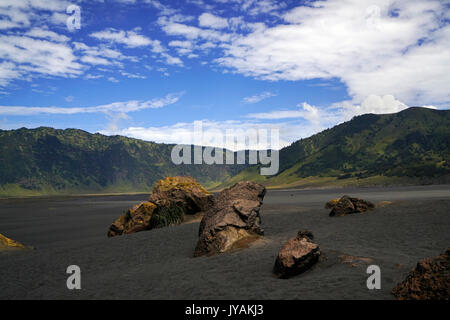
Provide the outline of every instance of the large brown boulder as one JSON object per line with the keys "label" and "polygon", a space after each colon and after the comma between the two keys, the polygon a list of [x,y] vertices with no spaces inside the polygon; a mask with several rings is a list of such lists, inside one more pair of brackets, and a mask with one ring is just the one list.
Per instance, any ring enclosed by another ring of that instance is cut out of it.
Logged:
{"label": "large brown boulder", "polygon": [[157,203],[161,201],[167,201],[174,202],[185,210],[185,214],[191,215],[209,209],[214,204],[214,196],[205,189],[192,177],[168,177],[158,181],[154,187],[153,191],[149,198],[149,202]]}
{"label": "large brown boulder", "polygon": [[286,242],[281,249],[278,254],[273,268],[273,272],[277,277],[285,279],[301,274],[313,266],[318,260],[321,253],[318,245],[312,241],[313,237],[312,233],[308,231],[300,231],[296,237]]}
{"label": "large brown boulder", "polygon": [[333,204],[332,202],[328,202],[327,205],[332,208],[332,209],[329,215],[332,216],[343,216],[349,214],[357,213],[361,213],[375,208],[374,204],[368,201],[362,199],[350,197],[345,195],[336,202],[338,203]]}
{"label": "large brown boulder", "polygon": [[26,249],[26,247],[22,244],[18,242],[8,238],[0,234],[0,251],[14,250],[21,249]]}
{"label": "large brown boulder", "polygon": [[126,211],[115,221],[111,225],[107,233],[108,237],[113,237],[118,235],[127,234],[178,224],[183,222],[186,214],[195,214],[208,209],[214,204],[214,197],[199,184],[194,178],[188,177],[168,177],[157,182],[149,199],[149,201],[141,203]]}
{"label": "large brown boulder", "polygon": [[428,258],[419,261],[416,267],[408,275],[404,281],[396,286],[392,291],[395,297],[399,300],[450,300],[450,247],[445,252],[438,257]]}
{"label": "large brown boulder", "polygon": [[199,239],[195,251],[194,256],[210,255],[217,253],[221,253],[237,247],[240,243],[252,241],[265,233],[261,227],[260,210],[266,191],[265,187],[259,184],[249,181],[244,182],[239,182],[233,186],[220,192],[216,198],[214,206],[205,212],[204,216],[200,224],[199,233]]}

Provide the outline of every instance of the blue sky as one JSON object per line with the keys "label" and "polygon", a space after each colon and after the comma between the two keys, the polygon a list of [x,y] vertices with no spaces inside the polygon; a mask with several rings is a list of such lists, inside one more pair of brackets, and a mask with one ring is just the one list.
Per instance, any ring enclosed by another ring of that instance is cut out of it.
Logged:
{"label": "blue sky", "polygon": [[[344,0],[313,1],[235,0],[197,0],[171,1],[137,0],[72,1],[60,0],[0,0],[0,129],[47,126],[58,128],[75,128],[112,135],[117,134],[160,142],[187,142],[195,120],[203,120],[205,129],[280,128],[281,147],[363,113],[396,113],[412,105],[444,109],[450,105],[450,18],[448,1],[426,0]],[[80,29],[69,30],[67,8],[72,5],[79,6],[81,19]]]}

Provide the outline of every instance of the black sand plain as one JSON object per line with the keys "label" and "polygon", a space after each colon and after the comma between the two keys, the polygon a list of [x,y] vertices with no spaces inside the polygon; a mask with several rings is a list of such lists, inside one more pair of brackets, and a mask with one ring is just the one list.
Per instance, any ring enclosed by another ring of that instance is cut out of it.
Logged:
{"label": "black sand plain", "polygon": [[[198,222],[111,238],[105,237],[108,227],[124,210],[147,198],[145,195],[121,196],[64,197],[0,200],[0,233],[35,248],[30,251],[0,252],[0,299],[393,299],[390,290],[402,280],[421,258],[438,255],[450,245],[450,185],[433,186],[305,190],[268,190],[261,213],[266,236],[244,249],[209,257],[192,258],[198,235]],[[286,280],[276,279],[271,272],[276,256],[283,243],[302,229],[311,229],[324,255],[316,266],[302,275]],[[388,200],[374,211],[342,217],[329,217],[324,205],[329,200],[346,194],[363,198],[378,204]],[[354,266],[341,260],[342,254],[370,258],[381,268],[381,290],[367,290],[367,262]],[[74,264],[80,266],[82,290],[69,291],[66,286],[66,267]]]}

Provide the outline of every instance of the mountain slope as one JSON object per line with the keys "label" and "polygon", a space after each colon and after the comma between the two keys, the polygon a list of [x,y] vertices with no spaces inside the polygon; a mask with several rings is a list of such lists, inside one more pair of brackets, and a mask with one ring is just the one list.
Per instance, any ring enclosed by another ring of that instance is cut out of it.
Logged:
{"label": "mountain slope", "polygon": [[127,192],[150,191],[153,184],[158,180],[170,175],[191,175],[207,186],[214,186],[235,174],[245,166],[174,165],[171,161],[171,152],[173,145],[160,144],[117,136],[110,137],[99,134],[92,134],[76,129],[59,130],[42,127],[30,130],[23,128],[18,130],[0,131],[0,196],[34,195],[45,194],[70,193]]}
{"label": "mountain slope", "polygon": [[259,166],[231,165],[174,165],[171,161],[171,152],[173,145],[159,144],[118,136],[109,137],[99,134],[92,134],[76,129],[58,130],[50,128],[24,129],[0,131],[0,196],[114,192],[149,192],[156,181],[167,176],[180,175],[190,175],[209,188],[220,188],[228,186],[239,180],[253,180],[271,187],[342,185],[398,183],[441,183],[450,181],[450,110],[442,111],[420,108],[411,108],[396,114],[380,115],[369,114],[356,117],[352,120],[296,142],[280,151],[280,171],[276,176],[268,177],[259,175]]}
{"label": "mountain slope", "polygon": [[258,166],[249,167],[220,186],[224,187],[242,179],[252,179],[273,187],[302,186],[314,186],[336,184],[340,185],[364,183],[370,184],[411,182],[420,183],[449,181],[448,177],[450,173],[450,110],[435,110],[423,108],[410,108],[399,113],[382,115],[368,114],[356,117],[349,121],[317,134],[309,138],[300,140],[285,148],[280,151],[280,171],[276,176],[268,177],[259,176]]}

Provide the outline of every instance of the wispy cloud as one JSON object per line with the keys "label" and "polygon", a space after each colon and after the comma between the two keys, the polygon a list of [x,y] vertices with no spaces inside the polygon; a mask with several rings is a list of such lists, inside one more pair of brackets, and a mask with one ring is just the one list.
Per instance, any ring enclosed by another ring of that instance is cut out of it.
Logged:
{"label": "wispy cloud", "polygon": [[271,97],[277,96],[278,95],[271,92],[262,92],[262,93],[248,97],[246,97],[242,100],[246,103],[251,104],[257,103],[263,100],[267,99]]}
{"label": "wispy cloud", "polygon": [[134,112],[146,109],[153,109],[162,108],[166,106],[171,105],[179,101],[182,93],[175,94],[170,94],[164,97],[145,101],[134,100],[125,102],[117,102],[109,104],[90,107],[73,107],[69,108],[55,107],[36,107],[14,106],[0,106],[0,115],[16,115],[25,116],[43,114],[57,114],[70,115],[84,113],[104,113],[108,114],[117,113],[127,113]]}

